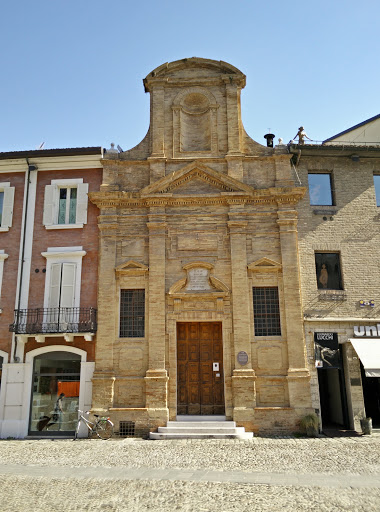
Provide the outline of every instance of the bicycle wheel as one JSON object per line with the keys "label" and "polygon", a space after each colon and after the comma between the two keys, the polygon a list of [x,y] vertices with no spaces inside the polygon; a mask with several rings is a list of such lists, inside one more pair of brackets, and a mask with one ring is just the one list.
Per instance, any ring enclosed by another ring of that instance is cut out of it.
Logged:
{"label": "bicycle wheel", "polygon": [[113,425],[111,421],[107,419],[100,419],[97,423],[94,428],[96,435],[103,440],[107,440],[111,438],[113,434],[114,430],[113,429]]}
{"label": "bicycle wheel", "polygon": [[74,436],[74,440],[77,440],[80,427],[81,423],[81,420],[79,419],[77,424]]}

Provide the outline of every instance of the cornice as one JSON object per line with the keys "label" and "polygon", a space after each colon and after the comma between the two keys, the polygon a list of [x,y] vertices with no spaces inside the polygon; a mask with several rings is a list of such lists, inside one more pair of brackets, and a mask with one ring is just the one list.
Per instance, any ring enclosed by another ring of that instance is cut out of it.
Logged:
{"label": "cornice", "polygon": [[146,195],[142,196],[138,193],[114,192],[93,192],[89,194],[90,201],[100,208],[132,208],[167,207],[200,206],[229,206],[233,204],[260,205],[296,205],[306,192],[306,187],[287,187],[285,188],[271,188],[267,189],[253,190],[251,194],[238,192],[224,192],[219,194],[203,195],[184,195],[160,194]]}

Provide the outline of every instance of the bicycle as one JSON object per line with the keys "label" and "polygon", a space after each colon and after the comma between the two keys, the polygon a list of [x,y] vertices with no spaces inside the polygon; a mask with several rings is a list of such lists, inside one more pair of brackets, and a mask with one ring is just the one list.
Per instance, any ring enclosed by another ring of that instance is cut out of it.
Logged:
{"label": "bicycle", "polygon": [[96,418],[94,423],[86,418],[83,414],[89,414],[90,411],[84,412],[78,409],[79,416],[77,426],[75,431],[74,440],[78,439],[78,435],[82,420],[88,428],[88,436],[95,434],[102,440],[106,440],[110,439],[113,435],[114,431],[114,425],[111,421],[109,417],[101,417],[96,414],[92,415]]}

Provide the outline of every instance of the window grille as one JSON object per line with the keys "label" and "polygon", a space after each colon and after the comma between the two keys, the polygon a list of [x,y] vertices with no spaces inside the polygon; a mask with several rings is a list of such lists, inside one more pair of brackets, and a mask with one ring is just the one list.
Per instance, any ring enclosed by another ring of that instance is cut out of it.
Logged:
{"label": "window grille", "polygon": [[135,436],[135,423],[131,421],[120,421],[119,424],[119,436],[126,437],[131,436]]}
{"label": "window grille", "polygon": [[256,336],[270,336],[281,335],[279,302],[278,289],[277,287],[254,287],[253,290],[254,327]]}
{"label": "window grille", "polygon": [[120,337],[124,338],[135,337],[145,337],[145,290],[138,289],[136,290],[121,290],[120,299]]}

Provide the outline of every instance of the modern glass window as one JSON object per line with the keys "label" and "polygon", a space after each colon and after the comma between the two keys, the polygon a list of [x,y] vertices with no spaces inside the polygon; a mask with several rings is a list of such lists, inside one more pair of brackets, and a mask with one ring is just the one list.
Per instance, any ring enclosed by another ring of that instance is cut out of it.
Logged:
{"label": "modern glass window", "polygon": [[140,289],[128,290],[122,289],[120,295],[120,337],[122,338],[145,337],[145,289]]}
{"label": "modern glass window", "polygon": [[79,355],[66,352],[53,352],[37,356],[34,360],[33,370],[32,391],[29,431],[40,435],[59,432],[63,434],[68,432],[73,433],[76,427],[78,415],[80,377],[80,368],[81,360]]}
{"label": "modern glass window", "polygon": [[329,173],[309,173],[308,178],[309,185],[310,205],[317,205],[326,206],[333,205],[332,183],[331,174]]}
{"label": "modern glass window", "polygon": [[2,191],[0,191],[0,227],[2,224],[2,216],[3,212],[4,196],[4,192]]}
{"label": "modern glass window", "polygon": [[281,335],[280,314],[278,288],[276,287],[253,287],[253,302],[254,320],[255,336],[274,336]]}
{"label": "modern glass window", "polygon": [[378,175],[374,175],[374,182],[376,197],[376,202],[378,207],[380,207],[380,174]]}
{"label": "modern glass window", "polygon": [[315,253],[316,276],[318,289],[337,290],[343,290],[340,261],[340,253]]}
{"label": "modern glass window", "polygon": [[58,224],[75,224],[76,220],[77,196],[77,188],[59,188],[59,203],[58,220]]}

